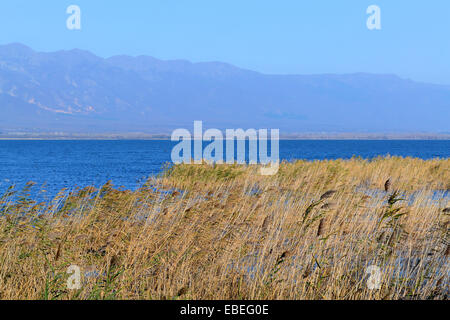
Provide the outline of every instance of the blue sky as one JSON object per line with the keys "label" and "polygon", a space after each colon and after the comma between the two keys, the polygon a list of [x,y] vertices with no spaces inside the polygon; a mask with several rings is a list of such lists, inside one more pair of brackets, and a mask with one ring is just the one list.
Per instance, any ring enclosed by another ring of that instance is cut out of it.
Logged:
{"label": "blue sky", "polygon": [[[205,61],[223,61],[242,67],[266,73],[293,74],[341,73],[363,72],[392,73],[416,80],[450,85],[450,0],[419,1],[405,0],[316,0],[312,1],[290,0],[273,1],[253,0],[114,0],[42,0],[38,1],[15,0],[0,2],[0,44],[20,42],[40,51],[80,48],[104,57],[120,54],[149,55],[162,59],[186,59],[194,62]],[[66,8],[72,4],[80,5],[82,29],[78,31],[71,31],[66,28]],[[381,30],[368,30],[366,26],[366,8],[373,3],[381,8]]]}

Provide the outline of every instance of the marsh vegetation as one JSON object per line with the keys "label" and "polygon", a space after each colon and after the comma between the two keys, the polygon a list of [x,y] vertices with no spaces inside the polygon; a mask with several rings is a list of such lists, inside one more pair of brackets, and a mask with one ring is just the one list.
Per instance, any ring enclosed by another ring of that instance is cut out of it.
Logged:
{"label": "marsh vegetation", "polygon": [[[51,200],[42,202],[33,200],[33,182],[22,190],[11,189],[2,196],[0,206],[0,299],[447,299],[449,292],[449,221],[450,159],[427,160],[390,157],[386,158],[319,161],[300,161],[283,163],[275,176],[259,176],[257,166],[235,165],[177,165],[150,179],[135,192],[118,188],[109,183],[99,188],[90,187],[74,190],[63,190]],[[68,269],[73,264],[82,270],[82,288],[72,290],[67,287]],[[377,266],[381,270],[378,289],[370,289],[367,284],[371,266]]]}

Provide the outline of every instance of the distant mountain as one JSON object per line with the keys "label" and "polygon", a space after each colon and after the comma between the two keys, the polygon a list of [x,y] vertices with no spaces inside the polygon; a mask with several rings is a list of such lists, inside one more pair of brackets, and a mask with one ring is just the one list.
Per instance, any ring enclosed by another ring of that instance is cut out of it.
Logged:
{"label": "distant mountain", "polygon": [[421,83],[399,78],[394,75],[383,75],[362,73],[341,75],[268,75],[238,68],[228,64],[216,62],[192,63],[183,60],[165,61],[146,56],[116,56],[104,59],[82,50],[61,51],[49,53],[36,52],[21,44],[0,45],[0,129],[19,129],[53,131],[102,132],[134,132],[165,133],[177,127],[191,128],[194,120],[203,120],[206,127],[231,128],[279,128],[284,132],[450,132],[450,86]]}

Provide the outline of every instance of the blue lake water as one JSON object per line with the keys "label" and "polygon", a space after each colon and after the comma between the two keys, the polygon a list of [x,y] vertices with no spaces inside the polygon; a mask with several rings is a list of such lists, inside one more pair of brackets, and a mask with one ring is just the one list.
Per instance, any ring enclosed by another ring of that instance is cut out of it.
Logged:
{"label": "blue lake water", "polygon": [[[39,185],[46,184],[46,189],[50,195],[63,188],[72,188],[76,185],[82,187],[90,185],[98,186],[111,179],[116,186],[132,189],[138,187],[148,176],[158,174],[165,164],[171,162],[171,152],[176,143],[169,141],[0,141],[0,194],[14,183],[19,189],[29,181],[34,181]],[[284,160],[305,159],[309,160],[320,159],[334,159],[341,158],[346,159],[356,156],[367,158],[388,155],[417,157],[424,159],[450,157],[450,140],[415,141],[407,140],[371,140],[280,140],[280,158]]]}

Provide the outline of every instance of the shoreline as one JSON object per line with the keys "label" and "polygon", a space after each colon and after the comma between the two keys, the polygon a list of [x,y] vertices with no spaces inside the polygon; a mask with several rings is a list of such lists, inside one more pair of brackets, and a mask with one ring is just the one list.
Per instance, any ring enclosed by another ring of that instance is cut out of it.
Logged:
{"label": "shoreline", "polygon": [[[334,141],[345,140],[349,141],[353,140],[358,141],[410,141],[446,141],[450,140],[450,134],[434,135],[376,135],[331,135],[316,135],[282,136],[278,140],[293,141],[300,140],[309,141],[318,141],[322,140],[327,141]],[[147,136],[107,135],[98,135],[86,136],[82,135],[66,136],[28,136],[30,135],[18,136],[0,136],[0,141],[90,141],[88,140],[97,141],[172,141],[170,136],[157,137]]]}

